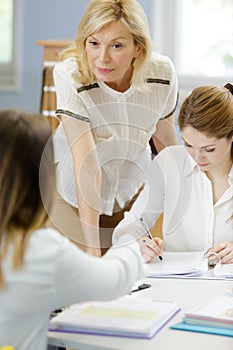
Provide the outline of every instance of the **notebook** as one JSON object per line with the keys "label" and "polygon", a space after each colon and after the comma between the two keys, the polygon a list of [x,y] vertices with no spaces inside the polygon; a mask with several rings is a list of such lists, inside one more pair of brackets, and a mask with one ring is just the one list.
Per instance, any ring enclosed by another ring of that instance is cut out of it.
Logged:
{"label": "notebook", "polygon": [[233,264],[217,264],[215,268],[211,271],[208,271],[208,260],[204,258],[204,252],[163,252],[163,262],[158,259],[154,259],[151,263],[148,264],[148,277],[161,277],[184,278],[205,278],[209,279],[213,278],[218,279],[233,279]]}
{"label": "notebook", "polygon": [[163,300],[136,298],[128,295],[112,301],[96,302],[90,302],[71,305],[62,312],[50,320],[50,331],[69,332],[90,334],[101,335],[118,336],[138,338],[151,338],[163,328],[180,310],[176,302],[168,300]]}
{"label": "notebook", "polygon": [[182,322],[178,324],[171,327],[173,329],[193,331],[205,333],[215,334],[229,336],[233,336],[233,295],[231,291],[230,293],[226,293],[222,296],[218,296],[199,306],[185,313]]}

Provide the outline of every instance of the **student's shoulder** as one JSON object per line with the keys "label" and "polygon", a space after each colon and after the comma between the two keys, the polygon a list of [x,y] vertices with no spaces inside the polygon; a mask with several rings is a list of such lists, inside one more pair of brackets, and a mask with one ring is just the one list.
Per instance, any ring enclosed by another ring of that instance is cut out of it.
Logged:
{"label": "student's shoulder", "polygon": [[58,246],[58,247],[63,245],[64,243],[68,241],[68,239],[64,236],[60,234],[57,230],[52,228],[47,227],[45,228],[40,228],[33,232],[31,239],[33,244],[35,243],[40,245],[41,246],[51,245]]}
{"label": "student's shoulder", "polygon": [[172,163],[176,166],[178,164],[182,165],[183,164],[186,162],[187,156],[187,152],[184,147],[183,145],[174,145],[172,146],[168,146],[161,150],[157,156],[153,159],[152,164],[156,164],[156,163],[160,165],[168,164],[171,165]]}

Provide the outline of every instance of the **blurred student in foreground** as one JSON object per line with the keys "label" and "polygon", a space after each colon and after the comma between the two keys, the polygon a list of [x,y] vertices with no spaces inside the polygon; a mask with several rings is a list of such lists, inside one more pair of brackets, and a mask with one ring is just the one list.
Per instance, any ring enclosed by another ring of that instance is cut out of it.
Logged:
{"label": "blurred student in foreground", "polygon": [[219,254],[222,263],[233,263],[233,129],[233,86],[229,83],[223,87],[215,86],[204,86],[196,88],[184,101],[179,114],[178,121],[184,145],[166,147],[156,156],[148,170],[147,184],[132,208],[114,231],[113,242],[123,233],[133,232],[139,235],[143,235],[145,231],[140,218],[144,219],[144,224],[149,228],[153,227],[159,216],[163,213],[162,239],[145,240],[144,255],[148,262],[156,256],[162,254],[162,250],[173,251],[207,251],[207,256],[214,252]]}
{"label": "blurred student in foreground", "polygon": [[35,115],[13,110],[0,111],[0,250],[0,344],[10,344],[17,349],[32,350],[45,350],[47,343],[47,332],[50,313],[55,309],[69,304],[91,300],[103,300],[114,299],[130,292],[134,282],[144,276],[144,262],[137,242],[126,244],[120,248],[116,246],[111,248],[104,257],[98,258],[85,253],[63,236],[53,229],[45,227],[53,201],[53,194],[55,186],[55,174],[52,141],[50,142],[51,132],[47,121],[40,115]]}

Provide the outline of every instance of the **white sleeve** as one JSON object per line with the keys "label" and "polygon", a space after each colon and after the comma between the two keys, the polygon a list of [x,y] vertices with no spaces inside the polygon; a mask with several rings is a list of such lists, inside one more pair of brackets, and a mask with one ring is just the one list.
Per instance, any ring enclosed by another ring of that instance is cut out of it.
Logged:
{"label": "white sleeve", "polygon": [[55,277],[55,287],[56,299],[55,303],[57,306],[66,305],[79,302],[91,300],[103,300],[114,299],[130,292],[133,285],[136,281],[144,277],[146,273],[146,266],[142,257],[139,246],[136,242],[128,243],[123,243],[119,246],[113,247],[101,258],[94,257],[83,252],[63,236],[61,239],[61,248],[58,256],[57,265],[57,269]]}
{"label": "white sleeve", "polygon": [[168,58],[167,57],[168,63],[167,61],[168,67],[168,75],[170,75],[170,81],[169,90],[165,99],[164,104],[164,110],[162,111],[162,115],[160,119],[161,120],[168,118],[175,113],[176,107],[177,107],[179,94],[178,93],[178,81],[173,62]]}
{"label": "white sleeve", "polygon": [[163,211],[164,205],[164,199],[165,191],[163,169],[162,171],[159,164],[156,159],[160,158],[163,151],[161,151],[158,156],[156,156],[149,167],[147,171],[147,178],[145,182],[145,186],[129,212],[125,212],[123,220],[118,224],[114,230],[112,239],[113,245],[118,244],[118,241],[123,235],[128,234],[134,235],[136,239],[146,234],[145,229],[140,220],[141,217],[148,228],[148,230],[152,228]]}
{"label": "white sleeve", "polygon": [[74,79],[73,74],[74,76],[74,62],[67,62],[63,61],[56,64],[53,71],[53,75],[56,94],[56,100],[57,104],[56,109],[61,111],[65,111],[71,115],[69,116],[76,115],[80,115],[85,119],[82,121],[89,121],[89,117],[86,109],[81,99],[78,95],[77,90],[77,84]]}

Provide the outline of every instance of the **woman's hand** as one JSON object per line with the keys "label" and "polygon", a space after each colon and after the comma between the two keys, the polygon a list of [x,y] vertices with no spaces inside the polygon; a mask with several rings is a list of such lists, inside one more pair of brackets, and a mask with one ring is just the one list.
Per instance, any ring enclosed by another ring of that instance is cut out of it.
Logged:
{"label": "woman's hand", "polygon": [[164,246],[164,241],[158,237],[154,237],[153,240],[146,236],[143,236],[140,240],[140,242],[139,242],[142,254],[145,260],[145,262],[149,262],[153,260],[155,257],[163,255],[162,254],[162,253]]}
{"label": "woman's hand", "polygon": [[212,251],[213,252],[218,254],[221,259],[221,263],[224,264],[229,263],[233,263],[233,242],[225,241],[223,242],[222,242],[218,245],[214,247],[209,249],[207,253],[205,254],[207,258],[208,257],[211,256]]}

